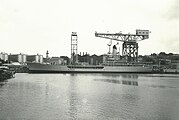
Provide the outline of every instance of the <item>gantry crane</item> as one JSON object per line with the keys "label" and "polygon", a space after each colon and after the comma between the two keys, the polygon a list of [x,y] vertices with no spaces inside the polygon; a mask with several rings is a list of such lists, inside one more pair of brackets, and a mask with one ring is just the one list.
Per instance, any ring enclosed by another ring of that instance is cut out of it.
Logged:
{"label": "gantry crane", "polygon": [[122,32],[116,33],[99,33],[95,32],[95,36],[97,37],[104,38],[112,40],[114,40],[118,41],[123,42],[122,47],[122,54],[125,58],[126,62],[138,62],[138,45],[137,41],[138,42],[149,38],[149,30],[141,30],[137,29],[136,32],[136,34],[129,34],[131,33],[126,34],[120,33]]}

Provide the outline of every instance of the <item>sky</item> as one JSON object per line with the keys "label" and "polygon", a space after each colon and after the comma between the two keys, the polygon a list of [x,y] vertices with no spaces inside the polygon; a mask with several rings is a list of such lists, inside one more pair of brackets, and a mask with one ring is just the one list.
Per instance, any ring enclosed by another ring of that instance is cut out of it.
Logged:
{"label": "sky", "polygon": [[[162,52],[179,54],[179,0],[0,0],[0,52],[15,54],[22,53],[30,55],[39,54],[45,55],[46,51],[49,50],[49,56],[70,56],[71,32],[77,32],[78,38],[78,52],[86,52],[91,55],[95,54],[100,55],[108,52],[108,46],[109,40],[101,38],[95,37],[95,31],[102,33],[118,33],[118,32],[135,34],[135,30],[138,29],[150,30],[151,32],[148,39],[139,42],[139,55],[149,55],[152,53],[157,53]],[[122,48],[122,41],[117,48]],[[115,40],[112,44],[116,44]]]}

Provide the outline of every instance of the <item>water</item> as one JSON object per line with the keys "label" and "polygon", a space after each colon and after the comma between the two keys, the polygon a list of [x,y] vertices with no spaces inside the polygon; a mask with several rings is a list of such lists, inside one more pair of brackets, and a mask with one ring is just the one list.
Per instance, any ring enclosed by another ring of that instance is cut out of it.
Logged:
{"label": "water", "polygon": [[102,120],[106,119],[133,120],[179,120],[179,75],[161,74],[163,75],[157,74],[16,74],[16,77],[0,84],[0,120],[46,120],[75,119],[89,119],[87,120],[95,119]]}

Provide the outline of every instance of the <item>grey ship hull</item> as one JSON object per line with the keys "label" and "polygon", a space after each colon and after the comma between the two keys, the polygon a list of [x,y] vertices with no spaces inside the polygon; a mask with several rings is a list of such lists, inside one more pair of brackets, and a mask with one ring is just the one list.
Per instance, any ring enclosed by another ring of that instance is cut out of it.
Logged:
{"label": "grey ship hull", "polygon": [[129,65],[111,66],[91,66],[93,65],[84,66],[80,65],[76,66],[58,65],[43,64],[37,63],[27,63],[27,64],[29,68],[29,72],[34,73],[150,73],[152,72],[152,68],[151,66],[147,66]]}

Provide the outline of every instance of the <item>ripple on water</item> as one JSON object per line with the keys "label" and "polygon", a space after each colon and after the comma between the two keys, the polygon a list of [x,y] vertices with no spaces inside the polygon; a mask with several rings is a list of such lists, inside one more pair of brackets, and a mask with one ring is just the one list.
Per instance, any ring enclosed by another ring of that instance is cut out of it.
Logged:
{"label": "ripple on water", "polygon": [[152,75],[146,75],[140,74],[132,75],[122,74],[124,75],[116,74],[72,74],[17,74],[15,78],[9,80],[3,84],[0,88],[0,119],[36,119],[40,120],[71,119],[119,119],[124,120],[128,119],[135,120],[147,120],[154,119],[161,120],[165,119],[178,120],[179,103],[178,88],[179,83],[178,78],[179,76],[173,77],[175,76],[170,77],[170,75],[163,77]]}

